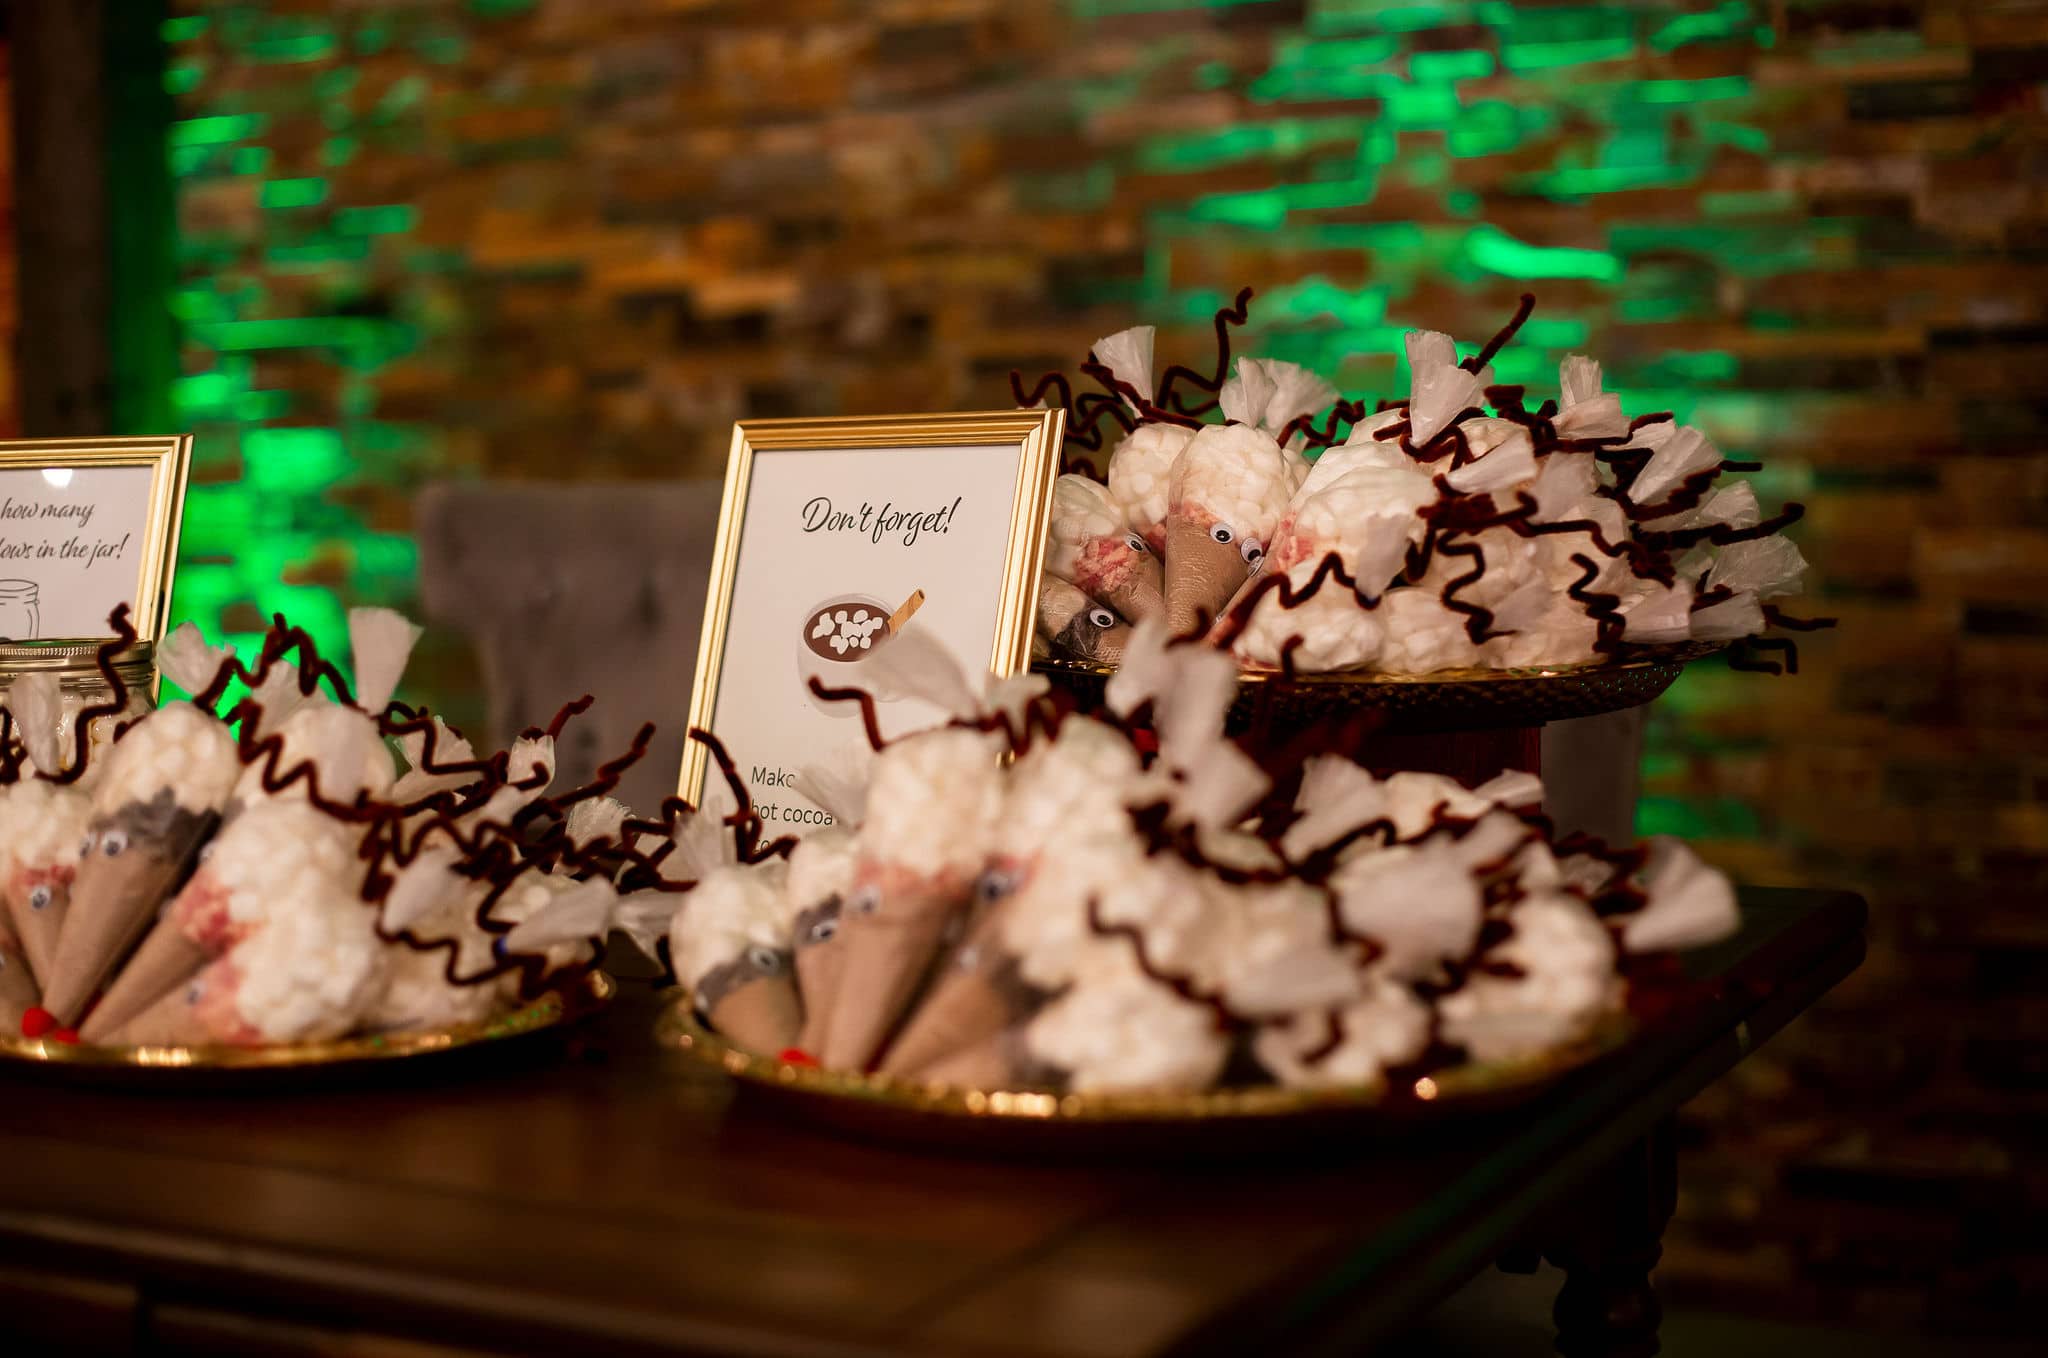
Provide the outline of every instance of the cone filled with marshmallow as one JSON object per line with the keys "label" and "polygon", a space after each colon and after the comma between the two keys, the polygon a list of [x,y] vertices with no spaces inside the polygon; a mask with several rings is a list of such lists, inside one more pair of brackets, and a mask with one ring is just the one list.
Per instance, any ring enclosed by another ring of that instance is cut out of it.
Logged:
{"label": "cone filled with marshmallow", "polygon": [[1535,299],[1477,353],[1463,358],[1451,335],[1415,330],[1403,340],[1409,385],[1398,401],[1350,401],[1300,364],[1229,355],[1228,326],[1245,321],[1245,296],[1217,316],[1218,372],[1212,381],[1179,366],[1153,386],[1155,332],[1144,326],[1099,340],[1081,370],[1112,393],[1071,402],[1067,438],[1083,449],[1098,446],[1097,421],[1112,415],[1128,432],[1110,451],[1102,482],[1072,470],[1057,483],[1045,554],[1051,583],[1042,595],[1039,640],[1047,656],[1106,665],[1104,639],[1155,614],[1143,546],[1159,558],[1164,614],[1176,635],[1203,631],[1247,669],[1413,676],[1449,671],[1595,664],[1681,643],[1731,643],[1792,653],[1790,638],[1763,633],[1830,624],[1784,617],[1778,601],[1799,590],[1806,563],[1782,532],[1804,513],[1797,504],[1766,518],[1750,485],[1725,476],[1732,465],[1702,432],[1655,413],[1630,420],[1593,359],[1573,354],[1561,366],[1556,400],[1525,405],[1522,386],[1496,386],[1490,359],[1513,339]]}
{"label": "cone filled with marshmallow", "polygon": [[793,1046],[803,1025],[803,1013],[794,978],[791,954],[794,916],[786,886],[787,864],[779,861],[750,872],[736,866],[720,867],[699,881],[684,912],[677,914],[670,952],[679,979],[690,986],[705,1017],[740,1045],[757,1052],[778,1053]]}
{"label": "cone filled with marshmallow", "polygon": [[[251,693],[225,720],[198,703],[172,703],[65,762],[54,734],[61,727],[33,683],[9,693],[0,749],[0,924],[0,1017],[35,1033],[78,1025],[80,1040],[114,1046],[273,1045],[322,1041],[358,1032],[416,1030],[480,1021],[563,985],[595,963],[601,941],[616,928],[651,953],[679,899],[634,846],[625,808],[601,794],[608,783],[550,799],[553,737],[577,706],[509,753],[480,760],[439,720],[390,701],[417,630],[396,615],[372,609],[354,614],[356,699],[303,633],[278,620],[250,671],[184,626],[158,650],[166,676],[207,703],[239,677]],[[48,985],[37,985],[35,955],[15,937],[16,915],[39,925],[60,910],[66,885],[72,898],[47,956]],[[410,738],[404,801],[386,740]],[[117,648],[134,638],[122,611],[112,618]],[[633,891],[612,884],[621,871],[640,875]],[[613,779],[631,756],[605,766]]]}
{"label": "cone filled with marshmallow", "polygon": [[0,1026],[9,1032],[18,1029],[26,1012],[39,1005],[41,995],[26,954],[9,920],[0,916]]}
{"label": "cone filled with marshmallow", "polygon": [[0,788],[0,900],[28,965],[40,987],[50,976],[90,815],[90,801],[74,776],[85,771],[68,769],[62,739],[65,727],[60,682],[51,674],[28,674],[14,681],[10,695],[12,715],[28,760],[17,783]]}
{"label": "cone filled with marshmallow", "polygon": [[[1640,851],[1555,838],[1534,776],[1508,773],[1475,787],[1426,772],[1379,776],[1339,754],[1309,752],[1295,767],[1261,768],[1222,729],[1235,686],[1230,659],[1196,641],[1175,642],[1156,619],[1136,629],[1131,657],[1109,684],[1109,708],[1091,717],[1060,711],[1042,696],[1009,694],[1000,711],[957,674],[922,688],[966,695],[949,725],[885,742],[873,761],[851,869],[726,863],[674,921],[670,952],[701,1013],[735,1045],[772,1056],[802,1010],[823,1041],[798,1028],[807,1056],[835,1072],[952,1088],[1094,1094],[1208,1090],[1227,1079],[1368,1092],[1462,1065],[1564,1057],[1624,1014],[1641,954],[1722,938],[1737,922],[1727,881],[1671,842]],[[799,920],[844,881],[847,890],[829,946],[845,948],[829,970],[790,965]],[[838,861],[850,844],[837,835],[819,841],[817,865]]]}
{"label": "cone filled with marshmallow", "polygon": [[217,721],[187,704],[173,703],[144,719],[109,751],[107,772],[97,785],[69,909],[45,991],[45,1006],[62,1025],[74,1025],[92,996],[154,919],[157,908],[181,885],[203,843],[212,833],[241,769],[232,735]]}

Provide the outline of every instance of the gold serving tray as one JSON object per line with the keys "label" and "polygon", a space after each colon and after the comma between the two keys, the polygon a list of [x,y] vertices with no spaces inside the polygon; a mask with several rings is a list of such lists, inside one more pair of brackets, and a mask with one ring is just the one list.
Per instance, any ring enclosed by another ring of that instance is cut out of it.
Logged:
{"label": "gold serving tray", "polygon": [[436,1030],[355,1036],[327,1041],[249,1046],[107,1046],[0,1035],[0,1070],[23,1068],[94,1082],[156,1085],[275,1079],[293,1073],[364,1071],[387,1068],[412,1058],[488,1050],[510,1041],[549,1032],[582,1019],[610,1002],[617,993],[617,982],[599,970],[578,976],[566,989],[549,992],[518,1010],[477,1023]]}
{"label": "gold serving tray", "polygon": [[1544,1091],[1560,1077],[1618,1048],[1637,1030],[1627,1014],[1617,1014],[1585,1041],[1526,1061],[1457,1067],[1399,1088],[1383,1085],[1310,1089],[1271,1085],[1241,1086],[1194,1093],[1053,1093],[1036,1090],[979,1090],[830,1071],[750,1053],[729,1043],[702,1023],[688,992],[678,989],[666,1002],[654,1029],[657,1044],[724,1071],[751,1093],[809,1121],[863,1137],[977,1153],[1204,1153],[1401,1131],[1448,1117],[1514,1106]]}
{"label": "gold serving tray", "polygon": [[[1259,717],[1291,724],[1342,718],[1370,708],[1385,713],[1388,730],[1441,732],[1530,725],[1621,710],[1650,702],[1674,682],[1686,664],[1724,649],[1723,643],[1699,642],[1648,649],[1625,660],[1536,668],[1444,670],[1414,677],[1362,671],[1299,674],[1290,678],[1278,671],[1248,669],[1240,672],[1238,698],[1228,718],[1232,733],[1242,733]],[[1090,706],[1098,704],[1114,668],[1056,658],[1035,659],[1031,668]]]}

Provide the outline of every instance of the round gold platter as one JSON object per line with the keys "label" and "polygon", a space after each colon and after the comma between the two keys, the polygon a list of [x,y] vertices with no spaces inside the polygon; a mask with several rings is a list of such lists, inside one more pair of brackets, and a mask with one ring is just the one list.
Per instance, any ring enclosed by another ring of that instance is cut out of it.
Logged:
{"label": "round gold platter", "polygon": [[462,1054],[479,1056],[566,1027],[608,1004],[617,992],[617,983],[602,971],[592,971],[512,1012],[477,1023],[432,1030],[355,1036],[327,1041],[246,1046],[104,1046],[0,1035],[0,1069],[23,1069],[84,1082],[166,1088],[288,1081],[294,1076],[313,1077],[394,1070],[417,1058],[437,1058]]}
{"label": "round gold platter", "polygon": [[758,1055],[733,1046],[702,1023],[687,991],[676,990],[659,1014],[655,1036],[659,1045],[726,1072],[748,1094],[816,1124],[865,1138],[973,1153],[1206,1153],[1402,1132],[1459,1115],[1510,1108],[1540,1094],[1561,1077],[1616,1049],[1635,1031],[1634,1021],[1620,1013],[1581,1043],[1520,1062],[1455,1067],[1395,1088],[1387,1085],[1312,1089],[1255,1084],[1193,1093],[1055,1093],[1031,1090],[986,1091],[832,1071]]}
{"label": "round gold platter", "polygon": [[[1385,714],[1387,729],[1418,732],[1530,726],[1553,720],[1596,715],[1647,704],[1670,686],[1688,663],[1724,649],[1721,643],[1703,642],[1644,649],[1624,660],[1536,668],[1444,670],[1412,677],[1360,671],[1285,675],[1277,671],[1247,670],[1240,673],[1238,698],[1228,719],[1233,732],[1242,732],[1258,718],[1296,724],[1345,717],[1371,708]],[[1033,661],[1032,669],[1089,705],[1097,703],[1114,668],[1049,657]]]}

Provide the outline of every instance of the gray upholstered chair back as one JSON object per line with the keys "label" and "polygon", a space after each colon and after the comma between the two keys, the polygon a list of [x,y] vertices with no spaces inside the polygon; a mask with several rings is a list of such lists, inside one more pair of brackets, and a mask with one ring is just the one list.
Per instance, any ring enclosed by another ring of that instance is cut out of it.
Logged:
{"label": "gray upholstered chair back", "polygon": [[422,590],[427,615],[469,636],[479,655],[487,691],[489,727],[478,735],[500,745],[525,727],[544,723],[563,704],[588,692],[597,703],[564,737],[558,788],[585,782],[598,762],[625,749],[644,720],[658,723],[658,738],[648,757],[628,775],[618,794],[637,811],[649,815],[676,787],[721,491],[718,480],[668,483],[446,483],[426,487],[415,506]]}

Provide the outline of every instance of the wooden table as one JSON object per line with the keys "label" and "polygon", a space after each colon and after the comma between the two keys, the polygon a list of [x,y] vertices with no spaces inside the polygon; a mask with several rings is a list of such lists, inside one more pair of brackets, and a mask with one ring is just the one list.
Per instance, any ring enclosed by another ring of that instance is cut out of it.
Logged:
{"label": "wooden table", "polygon": [[1847,894],[1746,891],[1746,928],[1692,964],[1717,982],[1714,998],[1514,1113],[1404,1138],[1222,1165],[992,1162],[854,1143],[766,1115],[719,1077],[652,1048],[653,994],[630,992],[551,1063],[510,1070],[444,1066],[417,1079],[289,1094],[168,1097],[69,1087],[11,1073],[0,1084],[0,1332],[40,1344],[7,1352],[738,1353],[755,1355],[1361,1353],[1496,1259],[1530,1264],[1541,1250],[1569,1271],[1558,1312],[1567,1353],[1653,1352],[1656,1304],[1645,1283],[1672,1200],[1670,1114],[1856,967],[1865,907]]}

